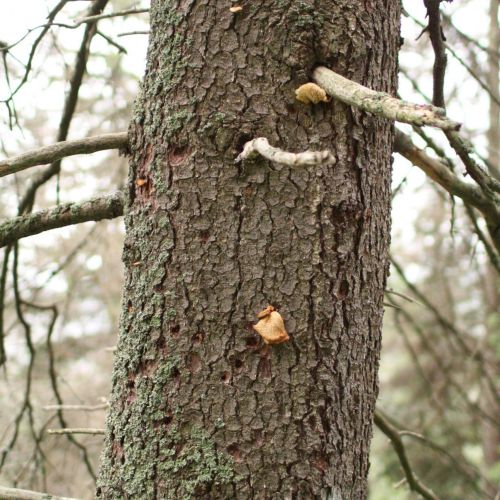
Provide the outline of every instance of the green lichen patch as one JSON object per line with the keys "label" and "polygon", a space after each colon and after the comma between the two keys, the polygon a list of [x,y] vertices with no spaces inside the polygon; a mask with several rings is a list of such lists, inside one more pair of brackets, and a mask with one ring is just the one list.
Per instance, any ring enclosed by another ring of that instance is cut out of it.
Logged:
{"label": "green lichen patch", "polygon": [[217,491],[217,487],[231,483],[235,478],[234,466],[231,457],[217,450],[214,440],[203,430],[197,427],[192,427],[187,431],[180,431],[177,426],[172,426],[161,447],[162,450],[167,450],[159,460],[158,470],[159,480],[164,498],[194,498],[212,491]]}

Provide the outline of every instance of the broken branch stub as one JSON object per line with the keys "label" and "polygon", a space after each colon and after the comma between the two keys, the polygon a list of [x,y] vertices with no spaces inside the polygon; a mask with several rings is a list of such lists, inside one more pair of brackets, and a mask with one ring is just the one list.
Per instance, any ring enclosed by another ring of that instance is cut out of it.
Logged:
{"label": "broken branch stub", "polygon": [[329,150],[317,151],[307,151],[299,153],[293,153],[284,151],[270,145],[267,139],[263,137],[259,137],[245,143],[243,150],[236,159],[235,163],[258,156],[259,155],[270,161],[290,166],[314,166],[324,164],[331,164],[335,163],[335,159]]}

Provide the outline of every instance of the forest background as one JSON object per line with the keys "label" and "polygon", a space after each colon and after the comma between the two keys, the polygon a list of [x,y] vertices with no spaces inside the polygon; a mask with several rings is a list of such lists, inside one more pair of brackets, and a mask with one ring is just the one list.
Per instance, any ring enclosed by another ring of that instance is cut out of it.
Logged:
{"label": "forest background", "polygon": [[[500,436],[498,392],[493,389],[498,378],[500,351],[500,297],[498,274],[483,220],[478,214],[438,186],[400,154],[394,154],[391,271],[387,292],[380,377],[379,417],[398,430],[413,472],[440,498],[498,498]],[[1,323],[7,360],[0,375],[0,484],[80,498],[93,498],[102,435],[52,435],[47,430],[61,427],[103,429],[113,356],[118,328],[123,271],[120,259],[124,233],[122,219],[67,227],[22,240],[15,258],[8,261]],[[85,25],[73,26],[86,12],[87,2],[69,1],[57,16],[57,25],[46,31],[31,60],[29,54],[42,29],[35,29],[16,45],[11,46],[33,28],[42,25],[58,1],[19,0],[1,18],[2,67],[0,73],[0,155],[7,157],[56,141],[65,97]],[[461,132],[473,145],[476,159],[490,169],[490,174],[498,179],[500,145],[499,50],[498,1],[464,0],[441,4],[449,60],[444,89],[448,115],[463,124]],[[134,10],[129,15],[102,19],[90,47],[90,54],[67,138],[77,138],[126,130],[146,59],[148,21],[147,2],[112,0],[104,13]],[[114,152],[68,157],[57,180],[40,188],[34,209],[39,210],[116,191],[126,180],[127,160]],[[427,34],[424,2],[404,1],[399,95],[408,101],[426,103],[432,98],[433,51]],[[371,448],[370,499],[411,499],[406,475],[386,433],[377,429]],[[437,130],[418,131],[398,124],[429,157],[448,158],[460,176],[465,170]],[[33,174],[30,170],[0,179],[0,221],[15,216],[19,200]],[[19,301],[28,307],[19,314]]]}

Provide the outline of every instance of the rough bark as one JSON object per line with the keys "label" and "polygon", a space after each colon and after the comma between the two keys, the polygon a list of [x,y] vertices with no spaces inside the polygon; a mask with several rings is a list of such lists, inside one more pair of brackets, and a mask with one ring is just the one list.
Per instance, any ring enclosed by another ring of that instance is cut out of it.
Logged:
{"label": "rough bark", "polygon": [[[294,90],[311,79],[314,68],[320,64],[373,89],[395,94],[400,13],[398,0],[242,2],[243,10],[232,14],[229,2],[218,0],[152,1],[151,34],[146,74],[130,130],[131,160],[124,255],[126,270],[121,328],[116,354],[111,403],[97,495],[101,498],[306,498],[365,499],[374,406],[378,389],[377,376],[390,223],[390,185],[392,124],[339,103],[321,103],[313,107],[295,101]],[[245,142],[260,135],[284,151],[331,150],[337,162],[313,167],[291,167],[268,162],[260,157],[235,165],[234,160]],[[272,303],[284,317],[292,341],[266,349],[252,327],[257,312]]]}

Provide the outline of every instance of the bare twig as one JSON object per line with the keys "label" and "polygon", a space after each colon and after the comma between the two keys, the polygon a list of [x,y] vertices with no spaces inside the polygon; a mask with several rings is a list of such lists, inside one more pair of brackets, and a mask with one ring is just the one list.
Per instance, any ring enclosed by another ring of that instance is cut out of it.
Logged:
{"label": "bare twig", "polygon": [[[486,47],[478,41],[472,37],[461,31],[452,21],[450,16],[444,13],[441,13],[442,17],[447,25],[449,25],[458,36],[466,42],[474,45],[482,51],[486,52],[496,58],[500,58],[500,52],[497,47],[498,45],[494,46]],[[493,21],[497,20],[493,17]]]}
{"label": "bare twig", "polygon": [[[33,307],[51,312],[52,317],[48,327],[46,343],[49,360],[49,376],[51,387],[57,402],[61,405],[64,403],[58,386],[56,368],[56,359],[53,347],[52,339],[54,328],[58,315],[58,310],[55,305],[47,306],[39,306],[35,304],[31,304]],[[68,434],[66,439],[79,450],[88,472],[94,481],[96,481],[96,475],[87,450],[86,446],[79,442],[72,434]],[[66,428],[66,422],[62,410],[56,410],[57,417],[62,428]]]}
{"label": "bare twig", "polygon": [[118,192],[112,195],[96,198],[80,203],[70,203],[61,205],[53,209],[41,211],[36,213],[16,217],[0,224],[0,247],[8,245],[22,238],[40,233],[49,230],[57,228],[89,221],[96,221],[118,217],[122,215],[124,202],[122,193]]}
{"label": "bare twig", "polygon": [[[455,175],[446,165],[439,161],[432,158],[415,146],[407,135],[398,130],[395,137],[394,150],[403,156],[426,173],[432,179],[440,185],[451,194],[462,198],[464,202],[480,210],[488,223],[488,227],[493,229],[490,233],[497,249],[500,253],[500,234],[496,238],[494,228],[500,227],[500,206],[496,201],[496,196],[489,197],[483,191],[473,184],[465,182]],[[480,171],[485,175],[487,175],[484,171]]]}
{"label": "bare twig", "polygon": [[431,500],[440,500],[433,491],[423,484],[413,471],[408,459],[403,441],[400,436],[399,430],[389,422],[389,421],[379,410],[375,410],[374,421],[378,428],[389,438],[394,449],[399,458],[400,464],[405,474],[410,489],[420,494],[423,498]]}
{"label": "bare twig", "polygon": [[0,486],[0,498],[4,500],[78,500],[73,498],[56,496],[24,489],[11,488]]}
{"label": "bare twig", "polygon": [[453,148],[464,164],[468,174],[471,176],[488,195],[493,196],[497,193],[500,193],[500,182],[489,176],[485,170],[473,159],[471,148],[460,135],[452,131],[447,131],[445,134],[452,148]]}
{"label": "bare twig", "polygon": [[[74,68],[59,125],[57,138],[57,142],[64,141],[67,139],[70,124],[76,109],[78,98],[79,90],[81,86],[86,69],[92,39],[96,33],[97,27],[95,22],[86,25],[80,46],[75,61]],[[44,171],[34,178],[26,191],[19,204],[18,213],[21,214],[32,208],[38,188],[44,184],[54,176],[59,175],[61,164],[61,160],[56,160]],[[89,10],[89,15],[96,15],[102,12],[109,0],[94,0]]]}
{"label": "bare twig", "polygon": [[235,161],[237,163],[249,158],[260,155],[269,160],[274,162],[291,166],[310,166],[335,163],[335,160],[330,151],[326,150],[317,152],[309,151],[298,153],[287,152],[271,146],[266,138],[260,137],[245,143],[243,150],[238,156]]}
{"label": "bare twig", "polygon": [[97,34],[103,38],[105,40],[111,45],[115,47],[119,52],[119,53],[126,54],[128,53],[126,49],[126,48],[119,44],[110,37],[101,31],[97,29]]}
{"label": "bare twig", "polygon": [[66,411],[79,411],[90,412],[108,409],[109,407],[109,403],[102,403],[95,405],[73,405],[67,404],[47,405],[43,407],[43,410],[48,411],[53,411],[57,410]]}
{"label": "bare twig", "polygon": [[[456,51],[447,43],[443,39],[443,45],[446,50],[448,50],[455,60],[466,69],[466,70],[473,78],[489,95],[496,103],[500,105],[500,102],[498,98],[494,93],[493,89],[488,86],[481,78],[464,59],[460,57]],[[424,31],[427,31],[427,28],[423,23],[413,16],[409,16],[419,27],[424,27]]]}
{"label": "bare twig", "polygon": [[385,292],[386,294],[390,294],[395,295],[402,298],[407,301],[411,303],[414,303],[418,305],[423,306],[420,303],[407,295],[400,292],[397,292],[391,289],[386,289]]}
{"label": "bare twig", "polygon": [[447,130],[456,130],[460,129],[460,124],[447,118],[443,109],[430,105],[418,105],[398,99],[384,92],[378,92],[345,78],[323,66],[319,66],[313,73],[314,80],[331,96],[343,102],[388,119],[416,125],[428,125]]}
{"label": "bare twig", "polygon": [[[27,62],[25,66],[25,72],[21,80],[15,89],[6,100],[2,101],[7,103],[12,100],[14,96],[27,81],[31,70],[34,56],[36,52],[38,46],[50,28],[51,24],[57,15],[62,9],[68,0],[61,0],[47,16],[48,22],[47,24],[43,26],[43,30],[36,39],[32,46]],[[4,49],[8,50],[16,44],[12,44]],[[26,36],[29,34],[31,30],[25,35]]]}
{"label": "bare twig", "polygon": [[[476,362],[478,367],[488,384],[492,392],[496,397],[497,401],[500,401],[497,388],[496,383],[489,374],[485,366],[486,361],[483,355],[470,347],[466,342],[467,336],[464,332],[460,330],[441,313],[435,306],[406,276],[401,265],[392,257],[390,259],[392,265],[405,284],[412,293],[433,315],[436,320],[441,326],[444,332],[449,333],[459,346],[463,353],[464,353]],[[486,414],[478,407],[476,403],[471,402],[465,393],[462,386],[458,384],[453,384],[470,407],[492,422],[496,425],[500,425],[500,421]],[[407,319],[412,322],[416,330],[420,330],[419,325],[415,323],[408,313],[404,312]],[[439,363],[440,359],[438,353],[436,353],[436,361],[438,366],[442,367]],[[429,350],[432,354],[432,347],[429,343]]]}
{"label": "bare twig", "polygon": [[81,434],[98,435],[105,435],[105,429],[87,428],[64,428],[62,429],[48,429],[46,433],[53,435]]}
{"label": "bare twig", "polygon": [[69,156],[80,154],[87,154],[103,150],[125,148],[127,144],[127,132],[121,132],[119,133],[105,134],[76,140],[59,142],[48,146],[26,152],[17,156],[0,161],[0,177],[20,171],[38,165],[47,164],[63,158]]}
{"label": "bare twig", "polygon": [[120,33],[116,36],[120,37],[134,35],[149,35],[150,31],[148,30],[136,30],[138,31],[133,31]]}
{"label": "bare twig", "polygon": [[113,13],[96,15],[85,17],[80,19],[75,22],[75,28],[82,24],[87,23],[94,22],[98,20],[116,17],[122,17],[135,14],[146,13],[150,11],[147,7],[142,9],[130,9]]}
{"label": "bare twig", "polygon": [[475,231],[479,239],[482,243],[484,247],[493,266],[497,271],[500,275],[500,257],[499,255],[492,246],[480,227],[477,221],[476,215],[471,207],[466,205],[465,208],[468,215],[471,221]]}
{"label": "bare twig", "polygon": [[435,56],[433,71],[433,97],[432,101],[433,105],[443,108],[445,108],[444,93],[444,83],[447,60],[444,41],[444,37],[441,24],[441,19],[440,6],[441,0],[424,0],[424,2],[429,20],[427,28]]}

